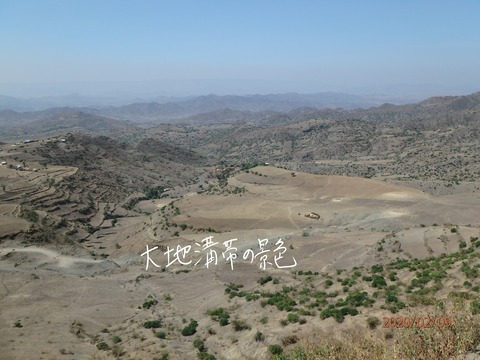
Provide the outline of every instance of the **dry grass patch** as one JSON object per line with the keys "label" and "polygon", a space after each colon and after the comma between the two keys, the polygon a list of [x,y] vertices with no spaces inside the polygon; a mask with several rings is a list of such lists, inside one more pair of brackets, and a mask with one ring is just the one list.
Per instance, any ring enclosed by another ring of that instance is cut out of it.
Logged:
{"label": "dry grass patch", "polygon": [[[394,329],[393,336],[378,336],[379,332],[368,332],[360,328],[349,330],[342,334],[342,340],[339,340],[329,333],[322,333],[313,338],[305,338],[300,340],[297,345],[293,347],[280,356],[275,357],[279,360],[291,360],[295,359],[310,360],[323,359],[356,360],[360,359],[377,360],[384,359],[413,360],[448,359],[474,351],[480,343],[480,324],[477,316],[456,312],[452,314],[444,315],[437,315],[437,320],[440,316],[453,318],[450,326],[425,328],[419,328],[415,327]],[[428,314],[432,318],[436,315]]]}

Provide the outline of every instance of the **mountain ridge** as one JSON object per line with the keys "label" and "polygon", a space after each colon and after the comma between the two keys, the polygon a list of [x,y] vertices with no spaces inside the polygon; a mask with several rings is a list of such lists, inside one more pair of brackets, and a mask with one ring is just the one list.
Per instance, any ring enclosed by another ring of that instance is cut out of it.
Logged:
{"label": "mountain ridge", "polygon": [[[234,96],[220,97],[216,95],[208,95],[183,102],[160,104],[155,102],[130,104],[126,106],[103,109],[61,107],[32,112],[17,112],[13,110],[0,110],[0,127],[4,140],[14,140],[41,134],[50,135],[60,128],[65,131],[83,131],[92,132],[99,131],[105,135],[113,135],[123,132],[130,133],[141,128],[167,123],[174,124],[202,125],[221,123],[246,123],[262,127],[267,127],[314,119],[341,121],[355,119],[373,123],[393,124],[402,125],[409,129],[432,129],[452,123],[463,124],[468,123],[475,127],[480,109],[480,91],[472,94],[463,96],[433,97],[417,103],[401,105],[385,103],[366,109],[318,108],[310,106],[299,106],[286,111],[260,109],[265,107],[265,103],[257,97],[252,102],[245,97]],[[255,107],[258,111],[243,109],[247,103]],[[277,99],[287,95],[266,95],[265,97],[273,96]],[[287,109],[291,105],[282,105]]]}

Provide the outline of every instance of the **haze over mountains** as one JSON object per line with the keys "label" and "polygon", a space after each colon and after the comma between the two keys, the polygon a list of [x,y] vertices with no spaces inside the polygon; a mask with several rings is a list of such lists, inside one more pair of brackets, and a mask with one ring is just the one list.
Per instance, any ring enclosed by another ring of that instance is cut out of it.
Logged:
{"label": "haze over mountains", "polygon": [[[22,98],[0,95],[0,110],[8,109],[20,112],[44,110],[55,107],[84,107],[101,108],[122,107],[118,112],[135,111],[141,105],[146,108],[148,103],[150,108],[169,116],[180,116],[191,115],[195,113],[212,111],[223,107],[227,107],[238,110],[253,111],[273,110],[278,111],[285,111],[304,106],[319,108],[335,108],[339,107],[347,109],[375,106],[388,102],[399,104],[411,102],[411,97],[379,95],[355,95],[333,92],[322,92],[313,94],[288,93],[282,94],[256,95],[230,95],[222,96],[214,95],[181,97],[161,96],[136,98],[132,96],[126,97],[87,97],[76,94],[61,96],[54,96],[31,98]],[[116,113],[112,108],[112,113]]]}
{"label": "haze over mountains", "polygon": [[[80,131],[108,135],[118,134],[123,131],[129,132],[138,130],[138,126],[150,127],[160,123],[168,123],[198,125],[229,123],[243,123],[258,126],[269,126],[285,124],[317,118],[335,120],[356,119],[381,124],[408,124],[413,128],[436,128],[440,120],[444,125],[450,121],[463,122],[476,117],[480,100],[480,93],[463,96],[434,97],[415,104],[396,105],[360,96],[330,93],[312,95],[292,94],[240,96],[218,96],[214,95],[202,96],[174,102],[165,102],[136,103],[115,107],[98,108],[90,107],[54,107],[43,110],[22,112],[14,110],[15,106],[0,111],[0,127],[3,139],[13,140],[42,134],[46,135],[61,131]],[[458,119],[458,112],[462,112],[463,117]]]}

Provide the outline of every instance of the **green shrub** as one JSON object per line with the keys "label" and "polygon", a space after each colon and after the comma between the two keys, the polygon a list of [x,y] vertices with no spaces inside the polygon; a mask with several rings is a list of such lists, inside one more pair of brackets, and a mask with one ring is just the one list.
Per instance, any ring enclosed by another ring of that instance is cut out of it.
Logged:
{"label": "green shrub", "polygon": [[359,313],[357,309],[350,307],[344,307],[340,309],[340,312],[343,316],[348,315],[356,316]]}
{"label": "green shrub", "polygon": [[143,324],[144,327],[149,329],[150,328],[159,328],[163,325],[162,324],[161,320],[151,320],[153,321],[148,321]]}
{"label": "green shrub", "polygon": [[477,300],[472,300],[471,304],[470,302],[470,307],[472,315],[475,315],[480,314],[480,302],[476,301]]}
{"label": "green shrub", "polygon": [[291,313],[289,314],[288,314],[287,318],[288,322],[293,323],[295,323],[299,321],[299,317],[298,314]]}
{"label": "green shrub", "polygon": [[184,328],[181,333],[182,333],[183,336],[190,336],[196,333],[196,329],[198,325],[198,324],[195,320],[191,319],[190,324],[185,327]]}
{"label": "green shrub", "polygon": [[200,360],[216,360],[215,356],[206,352],[199,352],[198,351],[197,356]]}
{"label": "green shrub", "polygon": [[198,337],[196,337],[193,343],[194,347],[198,349],[201,352],[206,352],[206,348],[204,342]]}
{"label": "green shrub", "polygon": [[24,326],[22,325],[20,320],[16,320],[14,324],[14,327],[21,328]]}
{"label": "green shrub", "polygon": [[112,341],[115,345],[116,344],[122,341],[120,337],[118,336],[113,336]]}
{"label": "green shrub", "polygon": [[155,336],[161,339],[165,339],[166,337],[166,333],[163,331],[159,331],[155,333]]}
{"label": "green shrub", "polygon": [[374,303],[374,300],[370,298],[369,297],[367,292],[363,292],[355,291],[357,292],[350,293],[347,297],[345,301],[347,303],[353,306],[369,306]]}
{"label": "green shrub", "polygon": [[386,302],[388,303],[390,303],[394,302],[394,303],[398,302],[398,298],[394,295],[390,294],[386,296]]}
{"label": "green shrub", "polygon": [[243,288],[243,285],[239,284],[230,283],[225,290],[225,293],[230,294],[232,292],[238,292],[240,288]]}
{"label": "green shrub", "polygon": [[221,326],[225,326],[229,324],[229,318],[227,317],[223,317],[219,319],[219,325]]}
{"label": "green shrub", "polygon": [[234,320],[232,323],[232,325],[235,331],[250,330],[251,328],[245,321],[241,320]]}
{"label": "green shrub", "polygon": [[324,310],[320,313],[320,318],[325,319],[329,317],[334,317],[335,320],[340,323],[343,322],[345,315],[351,315],[353,316],[358,315],[358,310],[354,308],[346,306],[339,309],[332,308],[328,308]]}
{"label": "green shrub", "polygon": [[60,229],[58,228],[67,227],[68,225],[68,220],[66,218],[62,218],[59,222],[55,224],[55,228]]}
{"label": "green shrub", "polygon": [[372,278],[372,285],[373,287],[377,287],[386,286],[386,282],[384,278],[381,276],[377,275],[373,275]]}
{"label": "green shrub", "polygon": [[96,346],[98,350],[108,350],[110,349],[109,345],[105,342],[99,342],[101,343],[97,343]]}
{"label": "green shrub", "polygon": [[145,195],[147,199],[159,199],[161,198],[164,191],[164,188],[160,186],[156,186],[158,187],[147,188],[145,191]]}
{"label": "green shrub", "polygon": [[167,360],[169,359],[169,355],[168,352],[164,352],[166,353],[163,353],[161,357],[160,356],[159,360]]}
{"label": "green shrub", "polygon": [[265,338],[263,334],[261,333],[263,332],[257,331],[255,335],[255,341],[257,342],[264,341]]}
{"label": "green shrub", "polygon": [[396,281],[397,279],[396,274],[397,276],[396,272],[393,272],[389,274],[389,280],[392,281]]}
{"label": "green shrub", "polygon": [[272,344],[274,345],[269,345],[268,350],[272,355],[278,355],[282,353],[283,352],[283,348],[278,344]]}
{"label": "green shrub", "polygon": [[229,324],[229,321],[230,317],[228,313],[225,309],[220,307],[221,308],[216,308],[208,310],[206,314],[210,315],[213,320],[218,321],[221,326],[225,326]]}
{"label": "green shrub", "polygon": [[37,212],[35,210],[31,209],[23,209],[22,212],[22,217],[27,220],[31,222],[36,222],[39,220],[39,216]]}
{"label": "green shrub", "polygon": [[266,283],[270,281],[272,281],[273,278],[270,276],[264,276],[266,277],[262,277],[258,280],[257,281],[260,285],[264,285]]}
{"label": "green shrub", "polygon": [[142,306],[144,309],[148,309],[152,306],[156,305],[158,302],[157,300],[153,299],[151,300],[145,301]]}

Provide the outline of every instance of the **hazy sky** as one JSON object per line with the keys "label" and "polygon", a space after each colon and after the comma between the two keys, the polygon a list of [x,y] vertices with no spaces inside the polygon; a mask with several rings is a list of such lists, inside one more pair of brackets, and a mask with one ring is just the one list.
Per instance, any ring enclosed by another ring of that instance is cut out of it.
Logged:
{"label": "hazy sky", "polygon": [[188,95],[214,93],[260,93],[340,91],[353,93],[429,91],[435,94],[471,92],[480,90],[480,0],[337,0],[253,0],[193,0],[189,1],[173,0],[0,0],[0,94],[19,96],[55,95],[76,92],[83,94],[126,93],[169,95]]}

